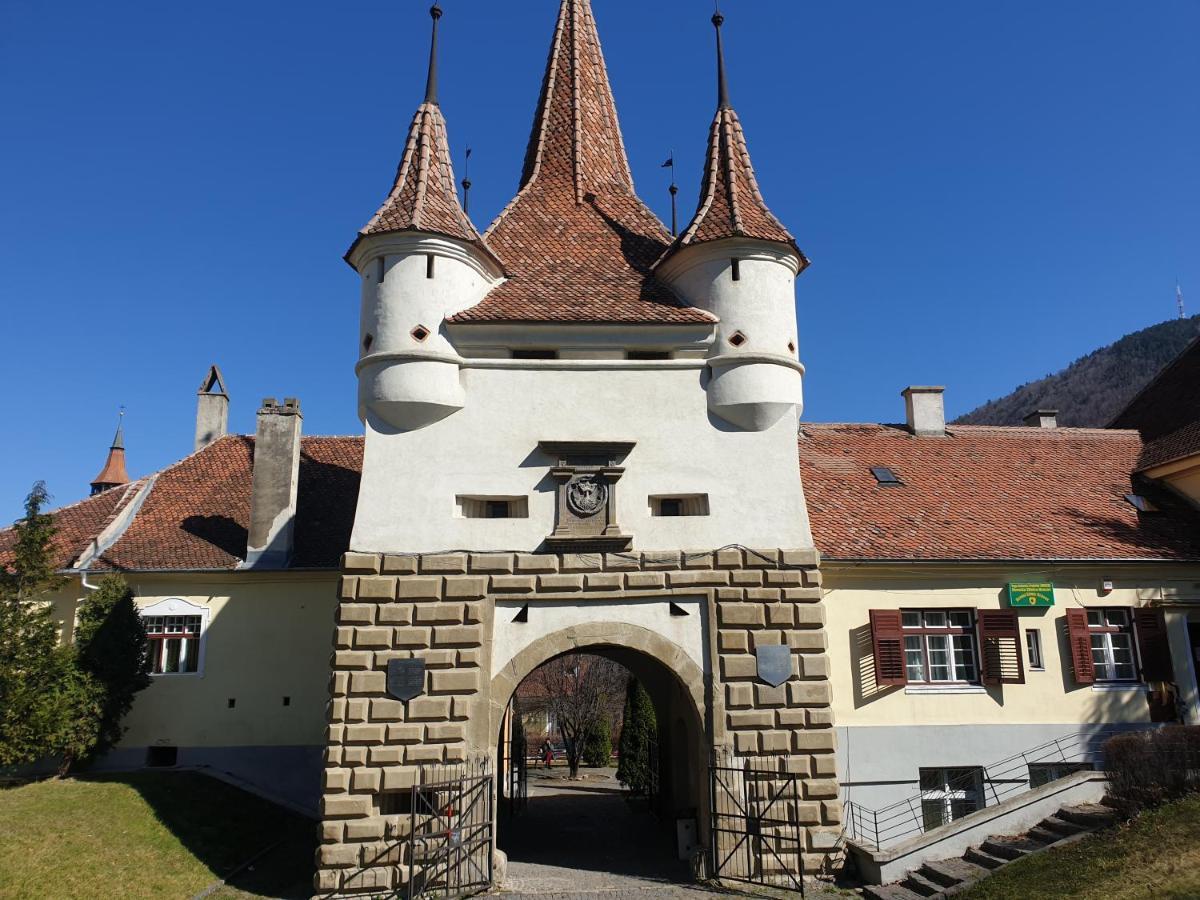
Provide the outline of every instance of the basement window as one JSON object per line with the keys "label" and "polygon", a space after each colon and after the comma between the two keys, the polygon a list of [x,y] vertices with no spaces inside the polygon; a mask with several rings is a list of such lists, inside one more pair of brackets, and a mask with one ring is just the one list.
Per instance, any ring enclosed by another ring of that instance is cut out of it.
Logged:
{"label": "basement window", "polygon": [[528,518],[528,497],[482,496],[457,496],[456,501],[457,517],[473,519],[519,519]]}
{"label": "basement window", "polygon": [[924,829],[928,831],[982,809],[984,805],[983,784],[983,769],[976,767],[959,767],[955,768],[920,768],[919,775],[922,797],[921,804]]}
{"label": "basement window", "polygon": [[674,517],[709,516],[709,499],[707,494],[691,494],[689,495],[651,496],[649,501],[652,517]]}
{"label": "basement window", "polygon": [[881,467],[871,467],[871,471],[877,482],[880,486],[893,487],[905,486],[903,482],[897,474],[891,468],[879,466]]}
{"label": "basement window", "polygon": [[1034,789],[1082,771],[1091,771],[1095,768],[1090,762],[1051,762],[1047,763],[1029,763],[1029,789]]}
{"label": "basement window", "polygon": [[512,358],[526,360],[551,360],[558,359],[558,352],[551,349],[522,349],[512,351]]}
{"label": "basement window", "polygon": [[145,763],[145,767],[162,768],[177,766],[178,748],[174,746],[147,746]]}

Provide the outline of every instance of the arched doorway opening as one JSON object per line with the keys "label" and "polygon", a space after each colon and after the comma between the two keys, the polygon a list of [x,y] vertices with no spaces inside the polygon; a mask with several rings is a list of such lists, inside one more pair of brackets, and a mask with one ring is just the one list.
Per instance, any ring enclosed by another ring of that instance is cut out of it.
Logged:
{"label": "arched doorway opening", "polygon": [[[607,636],[577,629],[543,638],[521,652],[497,675],[492,684],[493,733],[498,751],[498,796],[497,847],[509,857],[504,886],[517,891],[576,891],[596,881],[610,888],[628,878],[630,887],[644,886],[647,881],[670,882],[691,880],[692,858],[706,837],[708,730],[704,715],[705,679],[698,665],[675,645],[646,629],[606,626]],[[579,779],[571,779],[565,760],[549,768],[537,768],[534,759],[544,740],[558,740],[559,734],[546,735],[540,719],[527,735],[525,748],[514,749],[513,702],[522,683],[537,682],[540,667],[560,665],[566,660],[597,660],[625,671],[616,705],[625,707],[624,684],[630,676],[643,687],[654,709],[656,747],[653,756],[653,788],[635,793],[617,780],[617,758],[608,767],[583,769]],[[520,752],[529,753],[528,795],[524,802],[512,795],[516,784],[510,774]]]}

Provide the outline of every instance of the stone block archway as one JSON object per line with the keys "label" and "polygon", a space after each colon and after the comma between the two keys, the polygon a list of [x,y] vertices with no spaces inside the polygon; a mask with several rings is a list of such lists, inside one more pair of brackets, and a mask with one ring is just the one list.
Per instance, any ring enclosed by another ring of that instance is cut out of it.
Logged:
{"label": "stone block archway", "polygon": [[[544,661],[576,649],[608,655],[679,695],[681,708],[690,708],[697,730],[690,756],[701,769],[716,748],[765,763],[798,777],[804,787],[794,812],[805,833],[804,869],[819,869],[834,846],[841,823],[818,558],[813,550],[727,548],[704,552],[578,554],[462,553],[408,556],[353,553],[345,555],[334,647],[317,890],[324,894],[370,894],[402,888],[409,876],[404,817],[389,814],[389,798],[452,766],[495,757],[501,718],[518,683]],[[390,659],[423,658],[427,671],[424,694],[406,703],[387,696],[386,671]],[[769,686],[758,677],[755,651],[764,644],[788,646],[792,673],[783,685]]]}

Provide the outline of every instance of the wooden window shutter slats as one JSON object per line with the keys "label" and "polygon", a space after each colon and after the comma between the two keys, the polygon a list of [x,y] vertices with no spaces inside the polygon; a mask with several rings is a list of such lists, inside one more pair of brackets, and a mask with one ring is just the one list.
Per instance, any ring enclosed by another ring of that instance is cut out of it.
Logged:
{"label": "wooden window shutter slats", "polygon": [[1095,683],[1095,671],[1091,649],[1091,643],[1088,626],[1087,611],[1080,608],[1069,608],[1066,612],[1067,635],[1075,681],[1079,684],[1089,685]]}
{"label": "wooden window shutter slats", "polygon": [[901,613],[897,610],[871,610],[870,615],[876,684],[882,686],[903,685],[907,684],[904,650],[904,643]]}
{"label": "wooden window shutter slats", "polygon": [[1164,613],[1161,609],[1138,608],[1133,610],[1135,629],[1140,652],[1143,679],[1148,682],[1174,682],[1174,674]]}
{"label": "wooden window shutter slats", "polygon": [[1024,684],[1024,674],[1023,651],[1017,613],[1012,610],[978,610],[978,619],[980,645],[981,679],[986,684]]}

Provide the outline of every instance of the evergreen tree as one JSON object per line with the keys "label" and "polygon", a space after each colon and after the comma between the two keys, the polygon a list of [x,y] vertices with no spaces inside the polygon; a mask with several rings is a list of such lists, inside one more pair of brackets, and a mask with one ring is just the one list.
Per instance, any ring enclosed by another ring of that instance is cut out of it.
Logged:
{"label": "evergreen tree", "polygon": [[42,511],[49,498],[44,483],[37,482],[27,498],[24,517],[14,525],[15,539],[12,559],[0,575],[0,767],[16,766],[79,751],[90,743],[94,729],[87,724],[87,710],[95,705],[94,687],[89,678],[76,667],[74,649],[61,646],[48,594],[63,582],[54,572],[53,541],[56,532],[51,515]]}
{"label": "evergreen tree", "polygon": [[657,726],[654,708],[649,696],[638,680],[631,677],[627,687],[624,721],[619,743],[618,780],[635,794],[642,795],[649,794],[657,774],[652,771],[651,746],[657,742]]}
{"label": "evergreen tree", "polygon": [[611,721],[607,714],[602,714],[592,722],[585,735],[585,743],[583,751],[583,761],[585,765],[595,768],[602,768],[609,765],[612,753],[612,726]]}
{"label": "evergreen tree", "polygon": [[121,577],[109,576],[102,580],[98,589],[89,596],[82,605],[75,637],[79,668],[96,683],[98,693],[95,726],[95,743],[87,755],[93,757],[104,753],[118,742],[124,731],[122,721],[132,707],[135,695],[151,684],[148,645],[144,624],[135,604],[133,591]]}

